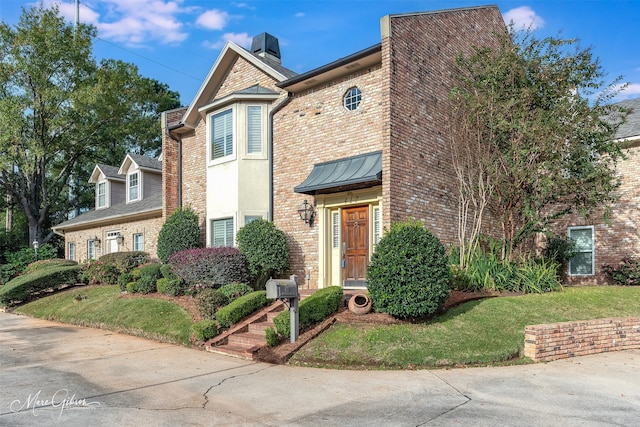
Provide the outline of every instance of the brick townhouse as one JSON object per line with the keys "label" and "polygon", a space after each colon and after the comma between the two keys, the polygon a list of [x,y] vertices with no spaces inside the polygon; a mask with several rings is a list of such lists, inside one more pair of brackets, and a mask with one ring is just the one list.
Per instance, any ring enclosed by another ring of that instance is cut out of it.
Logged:
{"label": "brick townhouse", "polygon": [[455,240],[457,219],[456,181],[447,148],[448,138],[449,93],[453,86],[454,60],[459,53],[471,53],[471,47],[493,43],[496,32],[505,32],[504,22],[496,5],[384,16],[380,21],[381,41],[375,45],[300,75],[283,67],[277,38],[264,33],[254,39],[251,51],[227,42],[189,107],[163,114],[163,217],[170,215],[178,206],[191,206],[201,218],[202,243],[209,246],[232,245],[238,229],[257,217],[268,219],[288,235],[291,252],[291,272],[312,288],[340,285],[347,287],[366,287],[366,268],[376,241],[391,223],[413,217],[419,219],[445,243]]}

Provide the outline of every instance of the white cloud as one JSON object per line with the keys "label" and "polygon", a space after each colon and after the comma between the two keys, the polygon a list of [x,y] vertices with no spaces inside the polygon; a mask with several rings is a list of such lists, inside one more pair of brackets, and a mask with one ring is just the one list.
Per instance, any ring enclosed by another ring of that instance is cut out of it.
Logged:
{"label": "white cloud", "polygon": [[634,96],[640,95],[640,83],[631,83],[627,85],[627,86],[620,94],[626,98],[636,97]]}
{"label": "white cloud", "polygon": [[[81,22],[94,25],[98,30],[99,37],[124,43],[130,46],[142,46],[151,42],[158,42],[162,44],[178,43],[186,39],[189,35],[183,29],[183,25],[177,15],[188,12],[192,9],[181,6],[184,0],[87,0],[80,3],[80,11],[79,16]],[[61,15],[70,21],[75,21],[75,2],[48,0],[45,4],[58,4]]]}
{"label": "white cloud", "polygon": [[219,49],[223,47],[227,41],[231,41],[243,47],[248,48],[250,47],[253,39],[254,38],[250,36],[245,32],[241,33],[226,33],[222,36],[220,40],[213,42],[206,41],[202,43],[203,47],[210,49]]}
{"label": "white cloud", "polygon": [[507,11],[502,17],[507,24],[513,23],[516,29],[528,29],[535,30],[544,26],[544,20],[533,10],[528,6],[523,6]]}
{"label": "white cloud", "polygon": [[305,16],[305,13],[303,12],[298,12],[294,15],[296,18],[300,18]]}
{"label": "white cloud", "polygon": [[227,22],[228,16],[227,12],[216,10],[208,10],[199,16],[196,21],[196,25],[203,28],[211,30],[222,30],[225,26]]}

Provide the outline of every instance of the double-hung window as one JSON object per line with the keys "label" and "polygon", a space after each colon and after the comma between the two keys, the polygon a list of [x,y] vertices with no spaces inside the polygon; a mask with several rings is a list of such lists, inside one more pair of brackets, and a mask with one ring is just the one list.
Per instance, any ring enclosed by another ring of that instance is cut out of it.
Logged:
{"label": "double-hung window", "polygon": [[134,251],[144,251],[144,237],[142,233],[137,233],[133,235],[133,247]]}
{"label": "double-hung window", "polygon": [[101,182],[97,184],[97,208],[101,208],[106,207],[106,182]]}
{"label": "double-hung window", "polygon": [[223,219],[211,220],[211,246],[215,247],[226,246],[233,246],[234,242],[233,218],[227,218]]}
{"label": "double-hung window", "polygon": [[211,160],[219,159],[233,154],[233,109],[229,109],[216,114],[211,117],[211,145],[210,152]]}
{"label": "double-hung window", "polygon": [[87,253],[87,259],[92,260],[96,259],[96,241],[94,240],[88,240]]}
{"label": "double-hung window", "polygon": [[140,195],[139,190],[139,173],[135,172],[128,175],[128,201],[133,201],[138,200]]}
{"label": "double-hung window", "polygon": [[68,246],[68,259],[74,261],[75,261],[76,257],[76,251],[75,244],[74,242],[70,242]]}
{"label": "double-hung window", "polygon": [[247,106],[247,154],[251,155],[254,154],[262,154],[262,144],[263,140],[262,135],[262,106]]}
{"label": "double-hung window", "polygon": [[576,255],[569,260],[569,275],[594,275],[595,255],[595,249],[594,226],[582,226],[580,227],[569,227],[568,232],[569,238],[573,240],[575,244]]}

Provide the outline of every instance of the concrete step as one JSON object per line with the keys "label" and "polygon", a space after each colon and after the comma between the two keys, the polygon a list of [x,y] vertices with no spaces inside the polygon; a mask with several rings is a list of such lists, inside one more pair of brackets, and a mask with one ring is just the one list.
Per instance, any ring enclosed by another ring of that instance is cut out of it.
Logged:
{"label": "concrete step", "polygon": [[258,350],[261,346],[255,347],[257,346],[235,345],[227,344],[220,346],[212,347],[208,347],[207,351],[215,353],[222,354],[230,356],[249,360],[253,360],[253,353]]}

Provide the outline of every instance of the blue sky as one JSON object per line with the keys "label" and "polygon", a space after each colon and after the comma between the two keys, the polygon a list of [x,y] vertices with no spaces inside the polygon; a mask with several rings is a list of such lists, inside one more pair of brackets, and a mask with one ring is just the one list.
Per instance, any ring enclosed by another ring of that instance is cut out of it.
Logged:
{"label": "blue sky", "polygon": [[[242,1],[165,0],[80,0],[80,20],[98,27],[98,37],[93,45],[96,58],[117,58],[137,65],[142,75],[159,80],[180,93],[183,105],[190,103],[226,41],[231,40],[245,47],[250,47],[252,37],[263,32],[271,33],[279,39],[283,65],[300,74],[380,42],[379,20],[383,15],[492,4],[497,4],[507,22],[512,20],[519,25],[533,25],[538,37],[553,36],[579,39],[582,47],[592,47],[608,76],[608,83],[621,75],[630,86],[617,99],[640,97],[640,32],[637,27],[640,16],[640,0],[583,0],[579,1],[561,0],[508,0],[495,2],[418,0],[375,1],[363,0],[286,1],[272,0]],[[22,7],[29,7],[34,2],[21,0],[0,0],[0,19],[12,26],[18,22]],[[74,0],[57,1],[61,12],[72,23],[75,15]]]}

